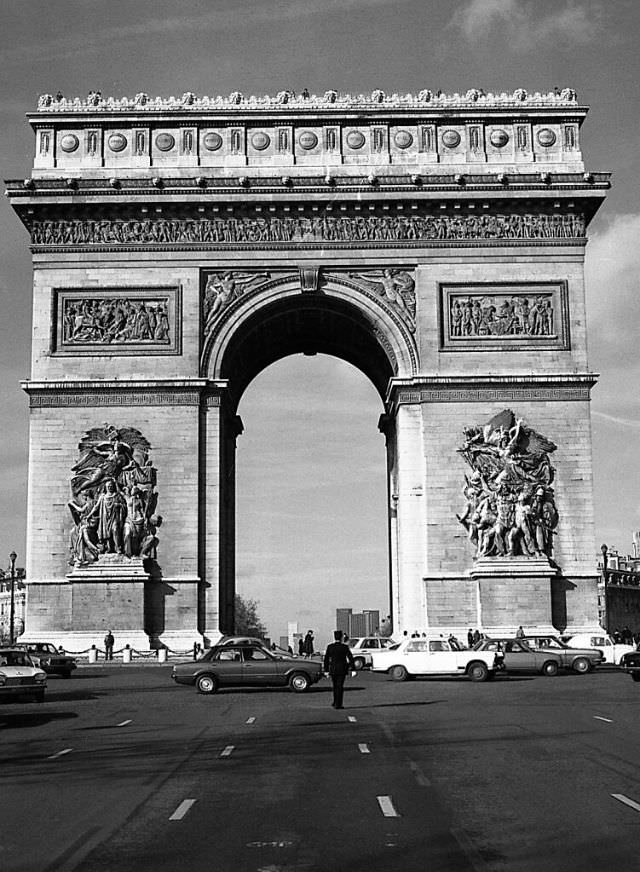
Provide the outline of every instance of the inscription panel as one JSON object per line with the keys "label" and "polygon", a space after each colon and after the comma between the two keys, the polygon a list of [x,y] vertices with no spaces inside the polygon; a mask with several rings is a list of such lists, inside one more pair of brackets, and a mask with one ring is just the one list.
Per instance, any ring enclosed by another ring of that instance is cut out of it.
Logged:
{"label": "inscription panel", "polygon": [[441,284],[439,296],[440,345],[442,351],[565,350],[570,349],[567,283],[560,281],[535,283]]}
{"label": "inscription panel", "polygon": [[54,289],[52,305],[52,354],[94,355],[176,354],[180,354],[180,324],[181,320],[180,289],[176,287],[130,288],[119,287],[106,289],[100,288],[91,293],[85,289]]}

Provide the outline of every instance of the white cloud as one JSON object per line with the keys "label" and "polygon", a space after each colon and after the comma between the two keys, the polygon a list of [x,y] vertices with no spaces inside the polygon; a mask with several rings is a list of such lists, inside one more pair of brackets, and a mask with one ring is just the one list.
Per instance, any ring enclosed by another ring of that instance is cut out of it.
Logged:
{"label": "white cloud", "polygon": [[469,0],[465,7],[455,13],[449,24],[461,31],[468,40],[488,37],[498,31],[507,38],[502,43],[513,50],[536,50],[541,43],[557,42],[569,39],[573,43],[585,44],[596,38],[599,33],[603,12],[600,0],[568,0],[564,6],[554,7],[553,11],[545,14],[540,3],[532,0]]}

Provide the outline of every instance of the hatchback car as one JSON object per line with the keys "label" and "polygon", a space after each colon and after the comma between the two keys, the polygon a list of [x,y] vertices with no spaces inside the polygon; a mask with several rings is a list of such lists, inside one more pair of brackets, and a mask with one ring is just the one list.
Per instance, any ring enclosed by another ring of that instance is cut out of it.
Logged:
{"label": "hatchback car", "polygon": [[353,655],[356,670],[360,670],[366,667],[372,666],[372,652],[384,650],[396,644],[394,640],[388,637],[377,637],[361,637],[351,638],[348,643]]}
{"label": "hatchback car", "polygon": [[502,661],[507,672],[519,672],[538,673],[548,676],[557,676],[561,662],[560,658],[557,654],[532,648],[522,639],[493,639],[482,640],[474,645],[473,650],[478,652],[483,651],[502,653],[503,657]]}
{"label": "hatchback car", "polygon": [[27,652],[19,648],[3,647],[0,651],[0,699],[18,698],[24,696],[31,696],[38,702],[44,702],[44,697],[47,677],[45,672],[34,665]]}
{"label": "hatchback car", "polygon": [[51,643],[36,642],[32,643],[20,643],[17,647],[23,648],[30,656],[34,664],[42,669],[48,674],[55,674],[60,675],[64,678],[69,678],[73,670],[77,668],[76,660],[71,656],[62,653]]}
{"label": "hatchback car", "polygon": [[194,662],[173,665],[172,678],[176,683],[195,686],[199,693],[208,694],[215,693],[219,688],[244,686],[261,687],[289,687],[293,692],[300,693],[305,691],[323,677],[323,663],[309,659],[302,659],[279,655],[257,646],[256,645],[222,645],[207,650],[201,658]]}

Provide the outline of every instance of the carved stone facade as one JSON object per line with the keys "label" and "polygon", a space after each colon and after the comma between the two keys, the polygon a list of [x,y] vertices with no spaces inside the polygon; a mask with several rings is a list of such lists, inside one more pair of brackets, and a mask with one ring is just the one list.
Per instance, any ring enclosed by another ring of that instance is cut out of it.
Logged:
{"label": "carved stone facade", "polygon": [[233,630],[235,445],[243,427],[237,412],[244,390],[261,370],[290,353],[335,354],[364,371],[380,394],[380,426],[387,442],[390,602],[394,633],[426,627],[458,633],[470,626],[506,632],[518,627],[586,630],[598,620],[591,480],[589,397],[595,380],[586,357],[583,257],[587,228],[609,185],[607,173],[586,172],[578,138],[586,112],[573,92],[488,94],[476,89],[450,96],[423,90],[417,95],[278,94],[274,97],[105,98],[93,92],[85,101],[44,96],[30,119],[36,139],[31,177],[7,183],[9,199],[28,232],[34,259],[34,323],[31,379],[25,383],[31,414],[26,635],[77,650],[90,646],[111,626],[120,644],[185,648]]}

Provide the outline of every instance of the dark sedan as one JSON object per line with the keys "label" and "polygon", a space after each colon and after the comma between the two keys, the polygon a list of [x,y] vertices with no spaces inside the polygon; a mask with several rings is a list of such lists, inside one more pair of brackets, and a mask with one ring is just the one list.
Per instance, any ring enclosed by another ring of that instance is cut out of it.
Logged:
{"label": "dark sedan", "polygon": [[274,654],[266,649],[252,645],[222,645],[207,650],[201,658],[194,662],[173,665],[172,679],[179,684],[194,685],[200,693],[211,694],[223,687],[250,686],[257,687],[282,687],[287,686],[293,691],[299,693],[306,691],[311,685],[317,683],[323,675],[322,663],[308,659],[301,659]]}
{"label": "dark sedan", "polygon": [[620,668],[625,672],[631,675],[633,682],[640,682],[640,650],[639,650],[623,654],[620,661]]}
{"label": "dark sedan", "polygon": [[31,643],[20,643],[18,647],[22,648],[28,652],[33,662],[48,674],[57,674],[67,679],[71,676],[72,671],[76,669],[77,665],[75,658],[65,654],[58,650],[53,643],[39,642]]}
{"label": "dark sedan", "polygon": [[549,676],[557,675],[561,662],[560,657],[555,653],[532,649],[523,639],[485,639],[474,645],[474,650],[502,652],[504,667],[507,672],[534,672]]}

